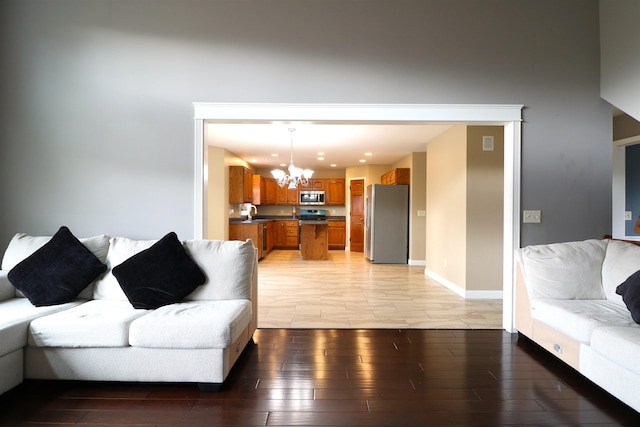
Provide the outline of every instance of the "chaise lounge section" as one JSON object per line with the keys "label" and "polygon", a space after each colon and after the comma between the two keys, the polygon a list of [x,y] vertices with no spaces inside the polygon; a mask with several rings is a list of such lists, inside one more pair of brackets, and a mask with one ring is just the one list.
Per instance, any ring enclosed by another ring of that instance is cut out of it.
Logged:
{"label": "chaise lounge section", "polygon": [[531,339],[605,390],[636,410],[640,411],[640,353],[640,307],[640,265],[640,247],[630,242],[606,239],[531,246],[516,250],[516,327],[519,333]]}
{"label": "chaise lounge section", "polygon": [[[136,240],[120,237],[99,236],[79,240],[107,269],[71,300],[63,303],[37,306],[11,283],[11,270],[17,271],[53,238],[15,235],[5,253],[0,274],[0,393],[7,391],[27,378],[105,381],[182,382],[197,383],[204,390],[216,390],[221,386],[242,351],[251,340],[257,324],[257,254],[252,242],[203,240],[177,241],[176,235],[171,233],[159,240]],[[186,262],[190,269],[197,281],[184,288],[186,281],[178,272]],[[175,301],[174,287],[185,295]],[[177,264],[172,260],[176,252],[181,259]],[[166,301],[166,285],[171,296]],[[141,288],[137,282],[148,283]]]}

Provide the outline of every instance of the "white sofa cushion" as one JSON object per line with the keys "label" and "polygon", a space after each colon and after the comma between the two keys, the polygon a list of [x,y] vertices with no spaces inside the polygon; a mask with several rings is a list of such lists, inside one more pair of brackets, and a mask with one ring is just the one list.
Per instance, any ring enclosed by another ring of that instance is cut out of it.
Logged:
{"label": "white sofa cushion", "polygon": [[134,309],[128,301],[93,300],[67,310],[33,320],[29,327],[28,345],[36,347],[121,347],[128,346],[129,326],[133,320],[148,313],[148,310]]}
{"label": "white sofa cushion", "polygon": [[130,345],[136,347],[163,348],[192,348],[196,349],[215,348],[227,348],[237,339],[250,322],[252,315],[251,301],[247,300],[230,300],[228,301],[192,301],[164,306],[154,310],[150,313],[133,321],[130,328]]}
{"label": "white sofa cushion", "polygon": [[640,365],[638,362],[640,359],[640,325],[634,324],[629,326],[606,326],[596,329],[593,333],[591,340],[591,346],[594,351],[640,376]]}
{"label": "white sofa cushion", "polygon": [[531,300],[538,298],[559,299],[605,299],[602,281],[601,272],[607,244],[607,240],[585,240],[587,241],[558,243],[543,245],[528,246],[520,250],[523,270],[528,292]]}
{"label": "white sofa cushion", "polygon": [[39,317],[76,307],[85,301],[79,300],[57,305],[37,307],[33,305],[25,298],[12,298],[12,299],[0,302],[0,355],[4,354],[27,345],[27,330],[31,321]]}
{"label": "white sofa cushion", "polygon": [[629,311],[623,306],[607,300],[560,300],[538,299],[532,307],[532,317],[548,325],[579,342],[589,344],[593,333],[596,328],[612,325],[638,327],[631,317]]}
{"label": "white sofa cushion", "polygon": [[627,278],[640,269],[640,246],[627,242],[612,240],[608,245],[602,268],[602,280],[605,294],[607,299],[626,307],[620,295],[616,294],[616,288],[626,280]]}
{"label": "white sofa cushion", "polygon": [[107,272],[102,276],[96,280],[93,292],[93,298],[96,300],[108,300],[129,301],[116,278],[112,273],[112,268],[127,260],[132,256],[142,251],[151,247],[158,240],[135,240],[122,237],[111,237],[109,243],[109,249],[106,258]]}
{"label": "white sofa cushion", "polygon": [[[1,269],[9,271],[19,263],[31,255],[51,240],[52,236],[32,236],[22,233],[17,233],[10,242],[3,256]],[[105,262],[109,246],[109,236],[105,235],[99,235],[91,237],[78,239],[102,262]],[[90,299],[93,293],[93,282],[79,294],[77,298]],[[25,297],[20,291],[17,291],[15,296]]]}
{"label": "white sofa cushion", "polygon": [[190,240],[189,240],[184,242],[185,249],[202,270],[207,278],[206,282],[185,298],[187,300],[216,300],[251,299],[251,288],[253,276],[253,268],[255,257],[255,250],[251,241]]}

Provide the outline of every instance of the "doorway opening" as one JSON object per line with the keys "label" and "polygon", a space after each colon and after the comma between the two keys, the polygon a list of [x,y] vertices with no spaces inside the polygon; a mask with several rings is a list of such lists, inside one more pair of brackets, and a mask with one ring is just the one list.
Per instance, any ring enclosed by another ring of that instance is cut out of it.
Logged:
{"label": "doorway opening", "polygon": [[520,203],[521,118],[523,105],[442,105],[414,104],[410,105],[324,104],[244,104],[194,103],[194,187],[195,191],[194,198],[194,238],[203,238],[207,223],[205,205],[206,196],[205,169],[205,122],[210,121],[232,123],[236,122],[293,121],[336,123],[417,123],[487,125],[498,125],[504,127],[504,187],[503,278],[503,329],[514,333],[514,272],[513,251],[520,246],[520,223],[519,219]]}

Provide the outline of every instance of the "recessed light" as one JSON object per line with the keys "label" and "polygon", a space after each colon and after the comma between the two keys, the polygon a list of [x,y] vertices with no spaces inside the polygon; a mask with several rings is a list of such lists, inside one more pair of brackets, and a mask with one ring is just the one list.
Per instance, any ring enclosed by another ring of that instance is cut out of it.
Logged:
{"label": "recessed light", "polygon": [[359,161],[360,163],[364,163],[367,161],[364,159],[360,159]]}
{"label": "recessed light", "polygon": [[281,163],[280,165],[281,167],[285,167],[288,166],[284,163]]}
{"label": "recessed light", "polygon": [[324,160],[324,157],[319,157],[316,159],[320,161]]}
{"label": "recessed light", "polygon": [[324,156],[325,153],[323,152],[318,152],[317,155],[320,156]]}
{"label": "recessed light", "polygon": [[366,156],[372,156],[372,153],[371,152],[367,152],[363,154]]}
{"label": "recessed light", "polygon": [[280,155],[276,153],[275,153],[270,155],[273,157],[277,157]]}
{"label": "recessed light", "polygon": [[332,164],[329,166],[333,167],[337,167],[337,164]]}

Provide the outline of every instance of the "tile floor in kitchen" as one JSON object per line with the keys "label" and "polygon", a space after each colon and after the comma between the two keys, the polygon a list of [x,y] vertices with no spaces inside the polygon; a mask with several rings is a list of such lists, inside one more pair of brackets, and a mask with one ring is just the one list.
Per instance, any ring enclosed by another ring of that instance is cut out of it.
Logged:
{"label": "tile floor in kitchen", "polygon": [[502,300],[491,300],[465,299],[424,275],[424,266],[415,266],[392,264],[371,264],[362,253],[345,251],[330,251],[330,260],[307,261],[302,259],[299,250],[273,250],[259,262],[259,299],[258,328],[321,328],[352,329],[369,328],[396,329],[502,329]]}

